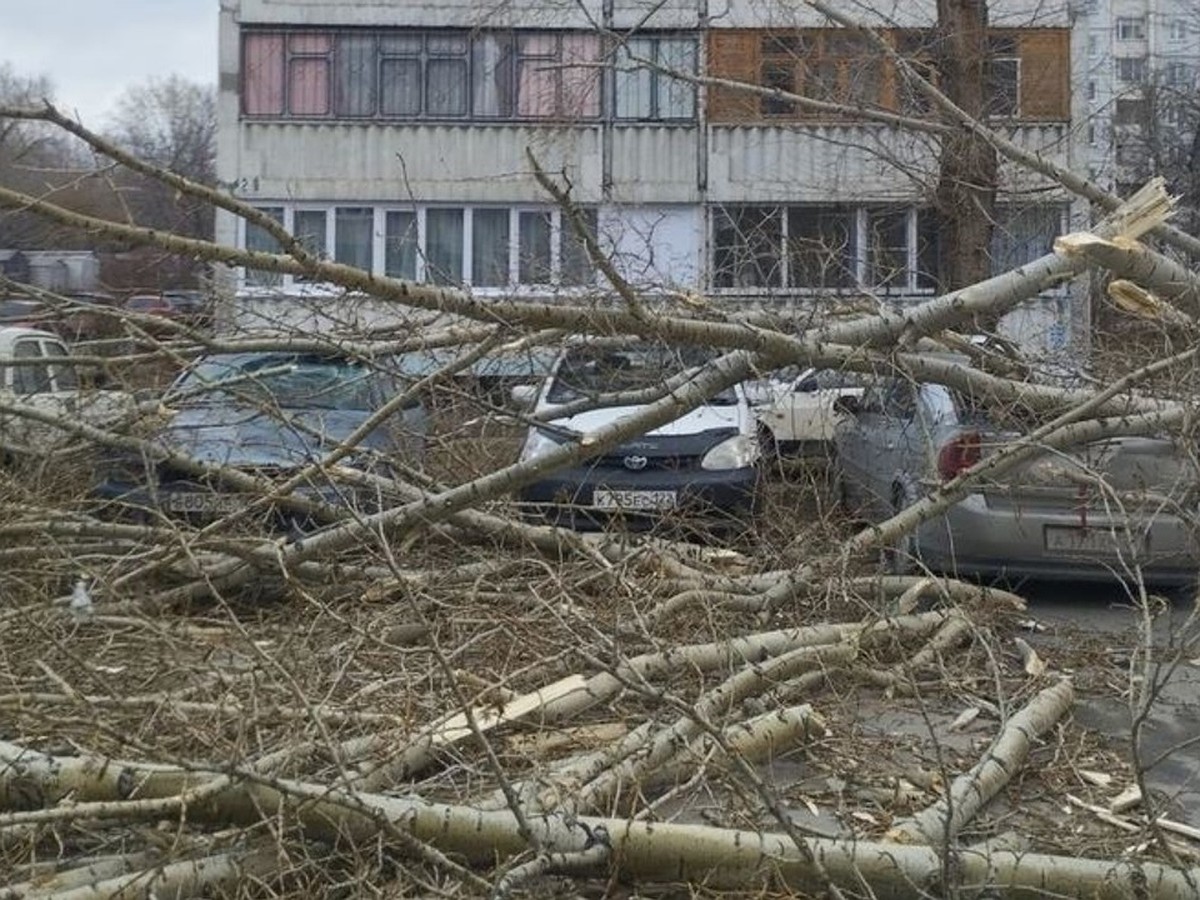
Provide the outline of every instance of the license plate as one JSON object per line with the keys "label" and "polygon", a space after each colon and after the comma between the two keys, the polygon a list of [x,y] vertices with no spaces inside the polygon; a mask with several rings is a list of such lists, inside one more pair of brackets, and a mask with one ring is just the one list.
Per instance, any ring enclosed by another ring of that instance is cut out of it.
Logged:
{"label": "license plate", "polygon": [[176,493],[168,495],[166,505],[168,511],[178,513],[205,513],[222,514],[235,512],[245,507],[247,499],[244,495],[198,492]]}
{"label": "license plate", "polygon": [[677,502],[676,492],[664,490],[618,490],[598,489],[593,492],[593,506],[602,509],[660,510],[675,508]]}
{"label": "license plate", "polygon": [[1096,554],[1108,556],[1128,555],[1134,553],[1140,553],[1145,550],[1146,542],[1144,538],[1136,538],[1130,532],[1120,529],[1092,528],[1060,526],[1046,526],[1044,533],[1045,549],[1052,551],[1073,554]]}

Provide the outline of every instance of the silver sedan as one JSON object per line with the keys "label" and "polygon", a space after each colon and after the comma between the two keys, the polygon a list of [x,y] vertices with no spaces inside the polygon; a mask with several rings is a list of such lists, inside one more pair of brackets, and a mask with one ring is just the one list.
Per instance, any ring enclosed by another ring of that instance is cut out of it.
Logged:
{"label": "silver sedan", "polygon": [[[1047,450],[979,489],[886,549],[882,562],[896,573],[925,568],[950,574],[1007,579],[1027,578],[1104,580],[1140,577],[1155,583],[1190,584],[1197,580],[1200,552],[1197,534],[1199,464],[1188,448],[1167,437],[1113,437],[1065,450]],[[875,380],[859,400],[841,401],[838,407],[848,413],[835,432],[840,499],[857,517],[876,522],[888,518],[1016,436],[973,399],[940,385],[915,383],[898,377]]]}

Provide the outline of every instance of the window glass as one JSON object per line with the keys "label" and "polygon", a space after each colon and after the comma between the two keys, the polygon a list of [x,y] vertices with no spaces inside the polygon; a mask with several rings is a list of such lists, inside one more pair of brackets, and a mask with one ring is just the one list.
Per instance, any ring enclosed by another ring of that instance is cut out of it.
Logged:
{"label": "window glass", "polygon": [[288,83],[288,111],[294,115],[325,115],[331,111],[329,100],[330,88],[330,63],[329,54],[332,44],[331,36],[322,34],[298,34],[289,36]]}
{"label": "window glass", "polygon": [[846,207],[827,206],[790,207],[788,216],[789,285],[796,287],[849,287],[855,283],[855,234],[853,210]]}
{"label": "window glass", "polygon": [[454,284],[461,283],[463,276],[463,209],[433,208],[426,211],[426,278],[435,284]]}
{"label": "window glass", "polygon": [[[56,390],[61,391],[69,391],[77,389],[78,381],[75,366],[67,362],[52,364],[52,372]],[[65,359],[68,355],[67,350],[61,345],[51,342],[43,342],[43,349],[47,357],[55,359]]]}
{"label": "window glass", "polygon": [[654,71],[634,62],[634,58],[654,60],[655,41],[649,38],[630,38],[617,54],[617,69],[615,81],[615,113],[620,118],[649,120],[654,115],[653,92]]}
{"label": "window glass", "polygon": [[[13,366],[13,384],[15,393],[20,396],[24,396],[51,391],[50,369],[47,363]],[[22,340],[16,342],[13,352],[14,359],[21,360],[42,358],[43,354],[37,340]]]}
{"label": "window glass", "polygon": [[[595,268],[583,242],[578,238],[564,217],[561,230],[561,283],[568,286],[588,286],[595,284]],[[593,238],[598,238],[598,215],[596,209],[582,209],[580,215]]]}
{"label": "window glass", "polygon": [[334,83],[335,110],[338,114],[350,116],[371,116],[377,112],[376,59],[376,39],[373,35],[344,34],[338,37],[336,59],[337,66]]}
{"label": "window glass", "polygon": [[906,209],[870,209],[867,213],[868,282],[872,285],[882,287],[892,285],[900,287],[907,287],[908,261],[908,213]]}
{"label": "window glass", "polygon": [[335,228],[334,258],[337,262],[356,267],[368,272],[373,271],[373,209],[369,207],[340,207],[335,210],[334,224]]}
{"label": "window glass", "polygon": [[248,115],[278,115],[283,112],[284,82],[284,36],[277,34],[246,34],[243,43],[243,78],[242,91],[244,112]]}
{"label": "window glass", "polygon": [[327,215],[324,210],[298,210],[294,212],[293,225],[293,233],[301,245],[310,253],[319,258],[323,258],[327,255],[326,236],[326,227]]}
{"label": "window glass", "polygon": [[[518,216],[519,243],[518,248],[518,281],[522,284],[548,284],[551,280],[551,214],[546,211],[521,211]],[[564,221],[564,227],[568,227]]]}
{"label": "window glass", "polygon": [[[665,119],[692,119],[695,115],[695,87],[693,83],[664,74],[658,76],[658,117]],[[696,42],[689,38],[664,38],[659,41],[659,63],[666,69],[692,75],[696,74],[697,58]]]}
{"label": "window glass", "polygon": [[421,112],[423,89],[422,69],[420,60],[400,57],[387,57],[380,62],[380,113],[385,116],[418,116]]}
{"label": "window glass", "polygon": [[1007,56],[995,56],[988,60],[986,68],[986,114],[993,116],[1010,118],[1017,116],[1019,111],[1019,79],[1020,65],[1018,58]]}
{"label": "window glass", "polygon": [[427,71],[427,113],[432,116],[442,116],[461,117],[467,115],[467,62],[464,58],[429,59]]}
{"label": "window glass", "polygon": [[781,255],[783,238],[782,233],[782,217],[779,209],[758,207],[729,207],[715,211],[713,281],[717,287],[779,287],[782,279]]}
{"label": "window glass", "polygon": [[[247,222],[245,228],[245,249],[250,252],[281,253],[281,248],[278,242],[264,229],[255,224]],[[253,286],[273,286],[282,283],[282,275],[276,272],[247,268],[245,272],[245,284]],[[283,209],[279,207],[258,208],[258,211],[281,223],[283,219]]]}
{"label": "window glass", "polygon": [[514,75],[515,53],[512,34],[489,34],[477,37],[472,44],[473,70],[473,115],[484,117],[508,117],[515,113],[515,82]]}
{"label": "window glass", "polygon": [[474,209],[472,215],[472,284],[483,287],[500,287],[509,284],[509,246],[509,209]]}
{"label": "window glass", "polygon": [[1022,206],[1002,205],[997,207],[992,242],[992,268],[994,274],[1002,273],[1033,261],[1049,252],[1062,227],[1062,208],[1052,204],[1031,204]]}
{"label": "window glass", "polygon": [[385,275],[396,278],[415,279],[418,244],[417,217],[415,211],[388,211],[385,218],[385,254],[384,267]]}

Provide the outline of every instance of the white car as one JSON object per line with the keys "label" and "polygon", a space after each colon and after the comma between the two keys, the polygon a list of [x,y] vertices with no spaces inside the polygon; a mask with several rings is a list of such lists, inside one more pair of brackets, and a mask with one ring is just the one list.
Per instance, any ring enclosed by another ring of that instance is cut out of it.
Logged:
{"label": "white car", "polygon": [[74,434],[45,421],[19,414],[24,410],[100,427],[115,423],[134,412],[134,398],[125,392],[90,389],[82,387],[66,346],[56,334],[28,327],[0,327],[0,455],[41,455],[75,441]]}
{"label": "white car", "polygon": [[[728,522],[746,521],[754,512],[758,498],[761,449],[749,403],[740,385],[723,391],[684,415],[603,454],[549,473],[521,490],[520,498],[529,508],[556,522],[582,528],[598,526],[617,516],[627,525],[644,526],[676,514]],[[700,349],[647,343],[621,345],[582,342],[568,345],[539,389],[514,389],[514,399],[528,407],[542,424],[530,427],[521,456],[527,461],[642,410],[645,403],[605,400],[606,395],[653,392],[668,377],[704,363],[712,354]]]}
{"label": "white car", "polygon": [[765,443],[781,455],[824,456],[832,450],[835,427],[844,415],[835,409],[836,400],[843,397],[859,397],[864,393],[865,379],[856,373],[827,369],[808,368],[797,373],[794,367],[767,381],[758,381],[753,392],[754,409]]}

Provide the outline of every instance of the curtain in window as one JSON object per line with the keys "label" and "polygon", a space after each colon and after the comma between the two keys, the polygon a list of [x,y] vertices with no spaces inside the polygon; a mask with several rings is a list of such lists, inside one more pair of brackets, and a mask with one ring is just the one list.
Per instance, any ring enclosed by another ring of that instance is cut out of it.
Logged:
{"label": "curtain in window", "polygon": [[472,45],[473,69],[473,115],[484,117],[509,117],[515,112],[514,93],[514,56],[513,37],[508,34],[484,34],[476,37]]}
{"label": "curtain in window", "polygon": [[430,36],[427,40],[428,57],[426,75],[426,111],[431,116],[444,116],[459,117],[467,115],[468,77],[467,54],[468,44],[466,38],[443,36]]}
{"label": "curtain in window", "polygon": [[570,118],[594,118],[600,115],[600,69],[598,65],[600,54],[600,38],[596,35],[589,34],[573,35],[562,35],[562,107],[560,114]]}
{"label": "curtain in window", "polygon": [[280,115],[283,111],[284,36],[278,35],[246,34],[243,45],[243,110],[248,115]]}
{"label": "curtain in window", "polygon": [[337,114],[349,116],[372,116],[376,111],[376,69],[375,38],[371,35],[339,35],[337,42],[336,62],[337,66],[334,87],[334,109]]}
{"label": "curtain in window", "polygon": [[510,242],[508,209],[474,209],[473,214],[472,284],[481,287],[500,287],[509,284],[509,254]]}
{"label": "curtain in window", "polygon": [[[692,119],[695,114],[695,88],[692,83],[660,74],[658,117],[665,119]],[[695,74],[697,62],[697,51],[695,42],[691,39],[663,39],[659,46],[659,62],[664,68],[686,74]]]}
{"label": "curtain in window", "polygon": [[369,272],[373,270],[373,209],[366,207],[341,207],[336,209],[334,218],[335,236],[334,257],[337,262],[356,267]]}
{"label": "curtain in window", "polygon": [[548,34],[532,35],[519,35],[518,86],[518,112],[520,116],[539,117],[552,117],[558,115],[558,92],[561,70],[558,66],[558,53],[557,36]]}
{"label": "curtain in window", "polygon": [[332,36],[325,34],[304,34],[289,36],[288,99],[288,111],[295,115],[325,115],[331,111],[329,99],[330,87],[330,62],[329,55],[332,44]]}
{"label": "curtain in window", "polygon": [[654,115],[652,85],[655,75],[653,71],[634,62],[634,58],[654,60],[654,40],[647,38],[632,38],[618,51],[615,84],[615,111],[618,118],[649,120]]}
{"label": "curtain in window", "polygon": [[455,284],[462,282],[463,258],[463,209],[434,208],[426,211],[426,279],[436,284]]}
{"label": "curtain in window", "polygon": [[519,231],[518,252],[518,283],[530,285],[550,284],[552,274],[551,245],[551,214],[547,211],[527,211],[519,213],[518,222]]}
{"label": "curtain in window", "polygon": [[415,279],[418,242],[417,217],[414,211],[388,211],[385,220],[385,248],[384,271],[387,276],[396,278]]}
{"label": "curtain in window", "polygon": [[422,112],[422,100],[424,89],[421,60],[423,37],[419,35],[390,35],[379,38],[380,66],[380,113],[385,116],[416,116]]}

